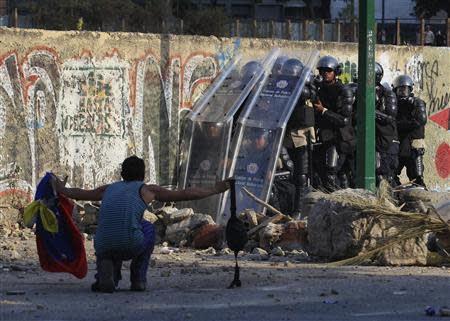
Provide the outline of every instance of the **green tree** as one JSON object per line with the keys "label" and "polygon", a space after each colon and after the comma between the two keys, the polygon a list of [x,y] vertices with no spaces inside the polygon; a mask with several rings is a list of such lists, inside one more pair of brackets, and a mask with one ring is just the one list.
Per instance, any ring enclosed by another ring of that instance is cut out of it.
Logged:
{"label": "green tree", "polygon": [[415,13],[418,18],[429,18],[433,16],[438,12],[442,10],[446,11],[448,15],[450,12],[450,1],[446,0],[416,0],[416,4],[414,8]]}
{"label": "green tree", "polygon": [[228,35],[228,30],[230,19],[222,8],[218,7],[213,7],[197,10],[191,10],[186,14],[185,23],[186,27],[185,29],[187,33],[201,35],[210,36],[208,35],[224,36]]}

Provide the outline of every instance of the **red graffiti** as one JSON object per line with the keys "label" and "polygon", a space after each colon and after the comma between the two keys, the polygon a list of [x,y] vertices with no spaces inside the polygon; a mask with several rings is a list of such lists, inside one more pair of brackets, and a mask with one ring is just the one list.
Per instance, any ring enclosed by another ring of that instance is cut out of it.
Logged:
{"label": "red graffiti", "polygon": [[437,113],[430,116],[429,115],[429,119],[437,124],[447,130],[449,130],[450,108],[447,108]]}
{"label": "red graffiti", "polygon": [[0,192],[0,198],[9,198],[7,197],[19,198],[24,200],[27,202],[31,202],[32,196],[31,196],[29,191],[27,191],[15,188],[10,188]]}
{"label": "red graffiti", "polygon": [[[130,95],[130,103],[132,108],[136,107],[137,74],[139,63],[147,60],[155,65],[159,72],[163,83],[169,81],[169,77],[174,77],[173,80],[179,83],[178,88],[166,88],[162,90],[169,90],[167,91],[178,90],[179,99],[177,109],[189,108],[188,109],[192,108],[194,95],[198,86],[202,84],[208,84],[212,82],[219,71],[216,68],[213,72],[213,75],[206,75],[198,78],[190,79],[187,84],[185,81],[185,74],[190,62],[199,57],[214,59],[216,67],[218,65],[218,61],[213,53],[198,51],[192,52],[187,58],[183,60],[180,53],[169,56],[165,65],[164,66],[158,55],[150,49],[147,49],[134,63],[130,73],[130,82],[131,86]],[[174,67],[175,62],[179,62],[180,72],[170,75],[170,69]],[[189,93],[188,97],[184,96],[183,89],[187,89]]]}
{"label": "red graffiti", "polygon": [[438,148],[436,152],[435,160],[435,164],[438,175],[444,179],[446,179],[450,174],[450,147],[447,143],[442,143]]}

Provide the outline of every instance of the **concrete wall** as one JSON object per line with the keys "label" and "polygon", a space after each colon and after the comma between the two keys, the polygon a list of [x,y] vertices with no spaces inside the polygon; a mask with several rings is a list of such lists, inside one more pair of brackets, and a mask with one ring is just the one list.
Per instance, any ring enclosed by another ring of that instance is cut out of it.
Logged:
{"label": "concrete wall", "polygon": [[[70,184],[85,187],[98,186],[118,177],[120,163],[127,155],[136,154],[145,158],[148,168],[148,181],[167,185],[173,182],[180,122],[184,110],[190,109],[195,101],[230,58],[237,53],[243,54],[245,60],[262,57],[276,45],[296,56],[301,50],[319,49],[321,53],[334,55],[345,64],[344,79],[348,79],[357,66],[357,49],[355,44],[303,42],[263,39],[219,39],[215,37],[169,36],[142,34],[79,32],[56,32],[37,30],[21,30],[1,29],[0,34],[0,205],[5,197],[30,194],[44,171],[51,170],[69,174]],[[450,177],[449,134],[448,130],[450,89],[450,48],[434,48],[378,46],[376,59],[385,66],[385,80],[389,82],[398,74],[409,73],[417,82],[416,93],[426,101],[429,117],[427,126],[426,181],[432,189],[448,190]]]}

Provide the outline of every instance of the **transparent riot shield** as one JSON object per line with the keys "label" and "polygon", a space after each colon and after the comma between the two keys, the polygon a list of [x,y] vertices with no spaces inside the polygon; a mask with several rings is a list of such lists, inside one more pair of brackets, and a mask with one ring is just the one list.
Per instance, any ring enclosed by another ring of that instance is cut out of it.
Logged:
{"label": "transparent riot shield", "polygon": [[[193,111],[186,123],[182,138],[181,155],[181,168],[179,186],[185,188],[194,186],[211,187],[218,181],[226,177],[233,126],[233,118],[258,81],[262,79],[264,68],[262,68],[249,78],[245,78],[239,73],[239,69],[235,67],[227,75],[210,96],[208,100],[203,101],[201,105],[194,107]],[[215,195],[202,200],[185,202],[178,205],[192,208],[197,212],[209,214],[216,218],[220,207],[220,196]],[[276,55],[276,51],[272,51],[262,63],[268,63]]]}
{"label": "transparent riot shield", "polygon": [[[236,180],[237,214],[247,208],[252,208],[262,213],[266,209],[247,196],[243,189],[244,187],[266,203],[269,199],[278,157],[281,147],[287,122],[300,96],[305,83],[310,77],[317,61],[319,51],[315,50],[311,52],[302,54],[301,60],[306,63],[299,76],[279,75],[270,75],[265,79],[257,93],[245,108],[238,121],[237,133],[233,139],[231,155],[232,160],[228,176],[233,176]],[[220,214],[217,220],[219,224],[226,224],[229,217],[229,204],[228,193],[224,193],[221,199],[221,205]]]}
{"label": "transparent riot shield", "polygon": [[210,104],[211,100],[213,100],[215,94],[221,87],[224,82],[228,79],[233,78],[233,75],[236,74],[241,59],[240,55],[230,61],[223,69],[213,82],[208,88],[206,93],[197,101],[189,115],[185,119],[182,124],[182,128],[180,141],[178,175],[178,188],[186,188],[187,184],[187,177],[192,145],[196,118],[198,118],[197,115],[202,113]]}

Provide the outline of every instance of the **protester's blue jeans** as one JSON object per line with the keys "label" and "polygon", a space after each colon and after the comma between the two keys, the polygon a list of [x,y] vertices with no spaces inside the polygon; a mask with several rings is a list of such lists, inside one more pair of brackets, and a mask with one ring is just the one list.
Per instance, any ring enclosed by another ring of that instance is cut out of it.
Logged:
{"label": "protester's blue jeans", "polygon": [[144,240],[142,244],[131,251],[124,252],[116,251],[109,253],[103,253],[100,255],[96,255],[97,269],[97,273],[94,278],[98,279],[99,262],[104,259],[109,259],[113,261],[114,269],[114,279],[116,287],[122,278],[121,273],[122,261],[131,260],[130,271],[130,279],[131,283],[140,282],[146,283],[147,280],[146,275],[155,243],[155,229],[153,224],[143,219],[141,223],[144,236]]}

